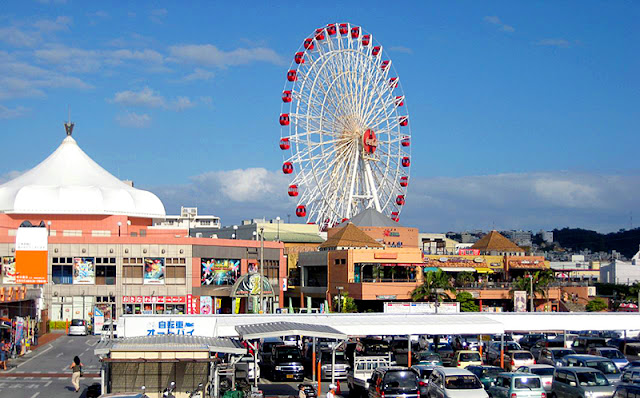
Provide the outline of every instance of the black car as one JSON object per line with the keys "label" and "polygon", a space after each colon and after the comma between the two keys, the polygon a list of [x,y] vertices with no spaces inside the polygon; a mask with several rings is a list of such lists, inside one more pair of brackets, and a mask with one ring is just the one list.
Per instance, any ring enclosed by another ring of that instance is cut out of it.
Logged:
{"label": "black car", "polygon": [[397,366],[390,367],[380,367],[374,370],[371,377],[368,381],[369,386],[368,395],[369,398],[420,398],[418,374],[410,368]]}
{"label": "black car", "polygon": [[600,347],[607,347],[606,342],[604,338],[596,337],[585,337],[579,336],[574,342],[571,348],[579,354],[587,354],[591,348]]}
{"label": "black car", "polygon": [[529,350],[535,345],[537,341],[541,340],[546,339],[546,335],[539,333],[531,333],[522,337],[519,341],[519,343],[524,350]]}
{"label": "black car", "polygon": [[620,384],[616,389],[613,398],[620,398],[635,397],[640,396],[640,385],[626,384]]}
{"label": "black car", "polygon": [[296,346],[284,345],[273,346],[271,355],[267,364],[268,370],[274,380],[291,380],[302,381],[304,378],[304,368],[300,351]]}

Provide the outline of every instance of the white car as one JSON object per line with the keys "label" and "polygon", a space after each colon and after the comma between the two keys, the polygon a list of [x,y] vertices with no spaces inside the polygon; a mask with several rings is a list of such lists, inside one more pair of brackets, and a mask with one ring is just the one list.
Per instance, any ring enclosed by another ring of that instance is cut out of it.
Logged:
{"label": "white car", "polygon": [[459,397],[470,398],[488,398],[488,395],[478,377],[466,369],[438,367],[435,367],[430,376],[427,388],[427,396],[433,398],[455,398]]}
{"label": "white car", "polygon": [[72,319],[71,324],[70,322],[69,328],[68,335],[73,336],[85,336],[88,334],[88,330],[86,321],[82,319]]}

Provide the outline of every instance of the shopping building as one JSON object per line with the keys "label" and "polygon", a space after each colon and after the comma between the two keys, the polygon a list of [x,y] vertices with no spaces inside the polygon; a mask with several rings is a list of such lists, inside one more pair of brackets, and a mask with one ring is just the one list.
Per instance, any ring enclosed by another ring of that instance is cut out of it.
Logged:
{"label": "shopping building", "polygon": [[[110,174],[82,151],[72,136],[73,125],[67,124],[67,138],[50,156],[31,170],[0,186],[0,255],[2,259],[2,278],[0,282],[0,311],[8,312],[8,316],[44,314],[49,320],[88,319],[97,307],[108,319],[122,314],[242,312],[258,309],[255,297],[260,290],[260,259],[264,257],[263,268],[267,281],[262,285],[267,309],[276,309],[282,301],[281,280],[287,275],[282,243],[252,239],[216,239],[190,236],[192,223],[170,225],[174,218],[167,219],[163,203],[153,193],[135,188]],[[17,237],[26,233],[25,221],[37,226],[29,229],[29,233],[46,227],[43,261],[25,255],[23,246],[15,244]]]}

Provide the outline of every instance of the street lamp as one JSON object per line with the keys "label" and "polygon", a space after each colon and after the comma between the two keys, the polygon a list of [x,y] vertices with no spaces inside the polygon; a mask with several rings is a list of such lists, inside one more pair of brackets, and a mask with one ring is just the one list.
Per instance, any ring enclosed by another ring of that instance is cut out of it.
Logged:
{"label": "street lamp", "polygon": [[51,226],[52,222],[51,224],[51,221],[49,221],[47,222],[48,228],[48,236],[50,236]]}
{"label": "street lamp", "polygon": [[232,238],[235,239],[237,239],[237,234],[238,226],[236,225],[233,226],[234,233],[232,234]]}
{"label": "street lamp", "polygon": [[120,238],[121,234],[121,230],[122,222],[118,221],[117,223],[118,227],[118,235]]}
{"label": "street lamp", "polygon": [[342,290],[345,288],[342,286],[337,286],[336,288],[338,291],[338,312],[341,313],[342,307]]}
{"label": "street lamp", "polygon": [[534,308],[534,304],[533,298],[534,294],[533,289],[533,274],[529,273],[527,276],[530,280],[530,312],[535,312]]}
{"label": "street lamp", "polygon": [[277,223],[277,237],[276,239],[279,243],[279,229],[280,217],[278,217],[280,216],[276,217]]}
{"label": "street lamp", "polygon": [[264,276],[264,227],[260,227],[261,252],[260,253],[260,311],[264,310],[263,309],[264,291],[263,293],[264,288],[264,284],[263,280]]}

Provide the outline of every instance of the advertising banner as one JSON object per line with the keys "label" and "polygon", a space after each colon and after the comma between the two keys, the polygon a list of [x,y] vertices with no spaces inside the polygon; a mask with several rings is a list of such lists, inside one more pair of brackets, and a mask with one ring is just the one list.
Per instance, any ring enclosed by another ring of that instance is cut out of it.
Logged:
{"label": "advertising banner", "polygon": [[200,314],[205,315],[209,315],[213,313],[213,301],[211,296],[200,296]]}
{"label": "advertising banner", "polygon": [[22,227],[17,229],[16,238],[16,248],[15,265],[16,277],[15,282],[21,284],[46,284],[48,281],[47,275],[48,261],[48,232],[46,227]]}
{"label": "advertising banner", "polygon": [[7,284],[15,284],[16,280],[16,276],[15,257],[11,256],[2,257],[2,283]]}
{"label": "advertising banner", "polygon": [[233,285],[240,274],[240,260],[224,259],[201,258],[201,286],[216,285]]}
{"label": "advertising banner", "polygon": [[480,250],[478,249],[470,249],[466,248],[468,249],[459,249],[459,255],[463,255],[476,256],[480,255]]}
{"label": "advertising banner", "polygon": [[95,258],[91,257],[77,257],[73,259],[73,284],[94,285],[95,283]]}
{"label": "advertising banner", "polygon": [[144,258],[144,278],[143,283],[145,284],[164,285],[165,279],[165,258]]}
{"label": "advertising banner", "polygon": [[526,300],[527,292],[525,291],[514,291],[514,312],[525,312],[527,311],[526,306]]}
{"label": "advertising banner", "polygon": [[186,304],[187,301],[185,296],[123,296],[121,301],[125,304],[141,303],[148,304]]}
{"label": "advertising banner", "polygon": [[118,323],[118,331],[119,337],[133,337],[163,335],[187,335],[209,337],[213,337],[217,324],[215,318],[198,315],[124,315],[119,318]]}
{"label": "advertising banner", "polygon": [[102,333],[102,329],[104,324],[105,316],[104,318],[104,314],[97,306],[94,308],[93,315],[93,327],[94,335],[97,335]]}

